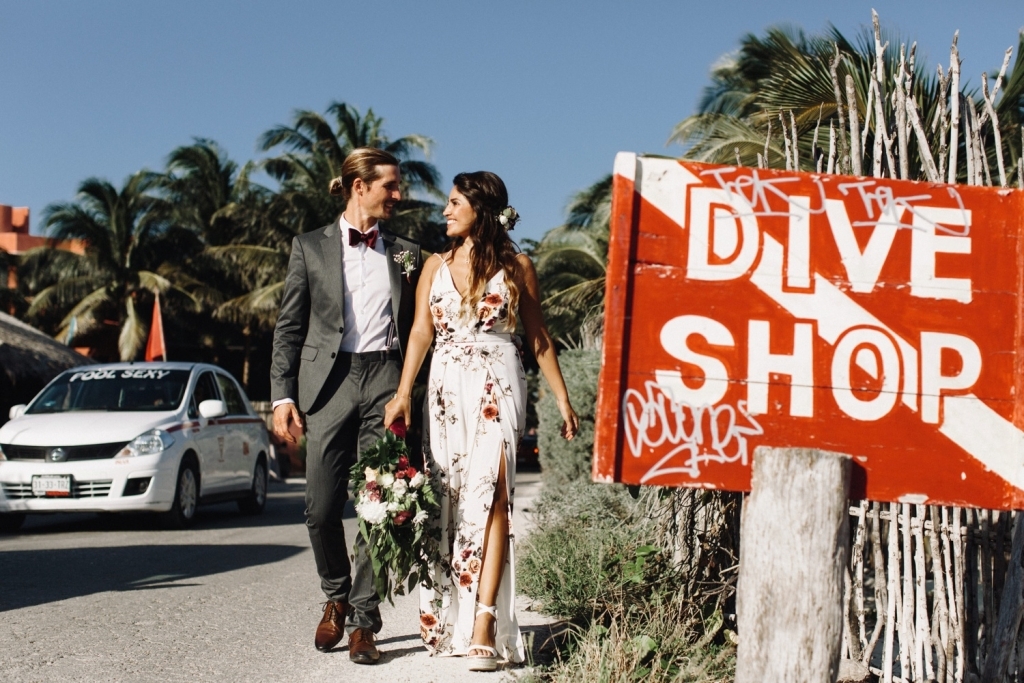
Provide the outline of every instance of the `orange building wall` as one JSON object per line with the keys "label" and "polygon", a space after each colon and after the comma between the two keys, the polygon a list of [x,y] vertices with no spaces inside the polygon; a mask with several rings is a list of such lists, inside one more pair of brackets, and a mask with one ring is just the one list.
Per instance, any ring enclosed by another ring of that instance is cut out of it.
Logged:
{"label": "orange building wall", "polygon": [[[30,209],[26,207],[16,207],[0,204],[0,249],[12,254],[18,254],[34,248],[47,245],[50,241],[44,237],[29,234],[30,222]],[[80,240],[61,241],[54,246],[79,254],[84,253],[85,245]]]}

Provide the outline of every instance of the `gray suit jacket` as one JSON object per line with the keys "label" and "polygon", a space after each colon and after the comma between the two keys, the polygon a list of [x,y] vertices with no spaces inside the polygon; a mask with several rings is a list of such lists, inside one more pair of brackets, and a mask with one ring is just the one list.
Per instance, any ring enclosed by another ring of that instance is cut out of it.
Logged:
{"label": "gray suit jacket", "polygon": [[[290,398],[296,401],[300,410],[306,412],[313,406],[334,364],[344,331],[343,290],[343,244],[338,221],[330,225],[294,238],[279,315],[275,328],[271,369],[271,400]],[[421,264],[420,248],[417,244],[380,229],[388,264],[392,296],[392,308],[403,357],[415,311],[415,291]],[[394,259],[404,250],[412,253],[415,269],[409,277],[402,273],[404,267]]]}

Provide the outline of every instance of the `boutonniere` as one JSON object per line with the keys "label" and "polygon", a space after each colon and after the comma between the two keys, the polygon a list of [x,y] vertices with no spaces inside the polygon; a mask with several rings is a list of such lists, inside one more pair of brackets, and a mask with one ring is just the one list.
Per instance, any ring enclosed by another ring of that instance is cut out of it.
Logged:
{"label": "boutonniere", "polygon": [[394,261],[402,265],[402,272],[406,276],[407,281],[411,281],[411,275],[416,269],[415,258],[410,250],[404,250],[394,255]]}

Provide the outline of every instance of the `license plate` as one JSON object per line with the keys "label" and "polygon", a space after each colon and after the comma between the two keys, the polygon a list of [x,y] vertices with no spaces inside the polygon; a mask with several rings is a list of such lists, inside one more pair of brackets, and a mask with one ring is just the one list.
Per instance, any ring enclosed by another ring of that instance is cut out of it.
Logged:
{"label": "license plate", "polygon": [[32,491],[34,496],[57,497],[68,497],[71,493],[71,475],[41,475],[32,477]]}

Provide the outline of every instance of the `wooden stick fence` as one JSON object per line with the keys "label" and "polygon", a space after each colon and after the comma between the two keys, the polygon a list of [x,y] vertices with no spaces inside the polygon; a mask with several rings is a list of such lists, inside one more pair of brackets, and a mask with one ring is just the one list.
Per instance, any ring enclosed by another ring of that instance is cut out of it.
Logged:
{"label": "wooden stick fence", "polygon": [[[843,658],[862,662],[884,682],[933,681],[944,683],[984,680],[1024,683],[1024,634],[1019,633],[1021,591],[1020,570],[1012,583],[1007,581],[1009,567],[1019,567],[1024,545],[1024,526],[1017,530],[1017,546],[1012,545],[1014,521],[1020,516],[997,511],[905,504],[871,503],[863,501],[850,507],[850,549],[844,605]],[[986,665],[1000,643],[1006,669]],[[1003,586],[1013,585],[1008,594]]]}

